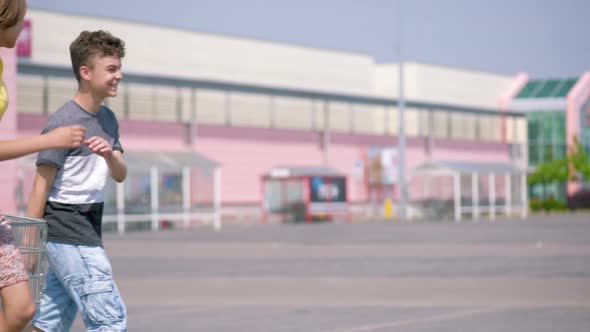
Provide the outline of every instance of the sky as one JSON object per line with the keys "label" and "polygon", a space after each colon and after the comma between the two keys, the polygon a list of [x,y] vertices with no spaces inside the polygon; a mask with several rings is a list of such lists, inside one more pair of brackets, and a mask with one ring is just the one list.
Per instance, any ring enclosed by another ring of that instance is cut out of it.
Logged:
{"label": "sky", "polygon": [[590,69],[590,38],[586,35],[590,30],[590,1],[586,0],[164,0],[105,0],[95,1],[73,0],[28,0],[29,7],[85,15],[114,18],[130,21],[186,29],[199,32],[240,37],[326,49],[366,54],[372,56],[377,63],[396,63],[399,59],[510,75],[525,71],[532,78],[552,78],[577,77]]}

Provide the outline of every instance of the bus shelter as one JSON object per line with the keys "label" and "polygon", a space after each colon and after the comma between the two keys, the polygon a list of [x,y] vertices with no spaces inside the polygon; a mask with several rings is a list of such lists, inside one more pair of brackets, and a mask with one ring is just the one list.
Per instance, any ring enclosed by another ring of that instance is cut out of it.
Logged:
{"label": "bus shelter", "polygon": [[438,219],[452,218],[456,221],[462,220],[463,216],[467,215],[476,220],[482,217],[493,219],[499,214],[510,216],[517,214],[522,218],[526,218],[528,211],[527,171],[506,163],[481,162],[437,161],[429,161],[418,166],[413,170],[409,185],[410,198],[413,206],[422,211],[422,217]]}
{"label": "bus shelter", "polygon": [[[165,152],[161,151],[148,152],[126,151],[124,155],[128,170],[127,178],[123,183],[117,183],[109,177],[105,186],[103,226],[105,230],[115,230],[120,233],[130,230],[141,229],[159,230],[163,228],[180,227],[187,228],[194,225],[207,224],[219,231],[221,227],[221,172],[217,163],[194,151]],[[23,214],[28,198],[26,188],[31,188],[36,156],[32,155],[19,159],[19,189],[17,195],[21,212]]]}
{"label": "bus shelter", "polygon": [[262,192],[262,214],[263,222],[277,218],[283,222],[310,222],[323,220],[333,220],[339,217],[348,220],[350,219],[347,196],[347,179],[345,175],[327,167],[286,166],[272,169],[261,176]]}

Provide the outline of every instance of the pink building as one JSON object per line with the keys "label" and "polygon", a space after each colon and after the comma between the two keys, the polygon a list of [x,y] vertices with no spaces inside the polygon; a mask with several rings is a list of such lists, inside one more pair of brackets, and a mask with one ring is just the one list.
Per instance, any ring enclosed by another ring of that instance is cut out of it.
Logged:
{"label": "pink building", "polygon": [[[263,192],[260,188],[260,175],[279,165],[304,166],[327,166],[347,176],[347,196],[355,209],[362,210],[371,200],[380,205],[385,198],[397,199],[397,183],[399,111],[397,107],[397,65],[377,65],[370,56],[189,32],[134,23],[35,10],[30,10],[25,52],[18,61],[15,54],[4,51],[5,78],[12,99],[8,113],[0,126],[4,138],[38,135],[49,115],[72,96],[76,88],[70,69],[67,44],[83,29],[107,28],[116,35],[124,35],[128,49],[124,79],[117,96],[106,103],[118,115],[123,145],[135,171],[123,187],[111,187],[106,207],[107,220],[144,220],[148,215],[154,228],[164,217],[188,219],[204,210],[216,211],[222,201],[224,216],[259,215]],[[407,137],[406,170],[411,200],[421,200],[420,177],[412,177],[412,169],[428,161],[504,163],[526,170],[526,118],[520,113],[499,110],[498,103],[501,92],[518,89],[510,86],[513,77],[408,62],[405,66],[406,105],[404,126]],[[1,183],[5,189],[1,194],[0,210],[16,214],[24,206],[29,191],[34,157],[2,163]],[[150,37],[170,41],[169,48],[152,48]],[[443,192],[450,186],[439,186]],[[72,38],[54,38],[58,35]]]}
{"label": "pink building", "polygon": [[[257,208],[261,203],[260,176],[277,165],[312,166],[328,166],[348,176],[348,196],[353,205],[367,203],[375,186],[370,185],[371,165],[376,154],[383,158],[383,151],[393,150],[393,154],[386,154],[391,160],[382,161],[382,172],[395,172],[397,165],[396,150],[397,144],[395,120],[397,116],[396,101],[392,99],[216,82],[179,79],[127,74],[121,95],[108,103],[118,114],[122,139],[128,158],[140,160],[134,164],[139,167],[147,154],[166,154],[178,164],[176,181],[170,180],[175,176],[168,174],[168,180],[160,176],[159,183],[162,191],[166,182],[173,182],[171,190],[177,192],[179,198],[168,201],[171,207],[177,205],[182,212],[183,201],[182,168],[191,164],[178,159],[173,153],[197,153],[218,164],[222,175],[220,191],[225,212],[230,215],[232,209]],[[523,156],[516,154],[517,121],[522,118],[521,114],[484,109],[407,100],[407,167],[410,187],[421,180],[411,178],[411,170],[426,161],[439,160],[517,164],[523,161]],[[21,62],[18,67],[19,75],[34,83],[19,85],[22,90],[15,93],[26,93],[29,104],[35,97],[44,108],[41,112],[14,111],[21,106],[12,103],[11,116],[6,123],[13,121],[13,135],[20,137],[39,134],[50,111],[47,91],[54,89],[49,82],[70,77],[70,68],[35,65]],[[133,85],[146,85],[156,92],[160,89],[173,89],[179,97],[166,104],[154,94],[152,104],[161,105],[174,114],[176,121],[165,121],[133,119],[134,105]],[[32,166],[32,157],[19,161],[23,172],[19,174],[14,160],[3,174],[8,179],[3,182],[22,191],[21,202],[26,202]],[[189,204],[191,208],[214,200],[212,172],[198,180],[192,174],[189,184],[192,199]],[[199,122],[202,106],[215,107],[215,101],[199,99],[211,98],[200,91],[217,94],[223,106],[219,109],[221,121],[217,124]],[[306,128],[291,128],[277,121],[288,111],[290,119],[296,119],[298,110],[290,108],[301,103],[301,117],[307,116]],[[12,191],[4,191],[3,210],[15,212],[19,205]],[[395,174],[388,174],[394,178],[385,181],[385,192],[377,200],[383,200],[388,195],[396,199]],[[245,105],[249,112],[266,112],[266,117],[254,124],[248,123],[247,113],[239,108]],[[504,123],[513,132],[503,135],[487,130],[487,126],[498,128]],[[258,109],[247,103],[247,97],[258,97]],[[149,187],[150,172],[143,169],[144,186]],[[106,210],[116,213],[116,194],[112,193],[112,207]],[[288,98],[287,111],[282,110],[278,101]],[[127,196],[126,209],[135,202]],[[6,79],[13,90],[17,88],[11,79]],[[126,189],[124,194],[133,196],[132,189]],[[159,201],[166,200],[160,191]],[[239,94],[242,100],[231,99]],[[387,194],[388,188],[395,191]]]}

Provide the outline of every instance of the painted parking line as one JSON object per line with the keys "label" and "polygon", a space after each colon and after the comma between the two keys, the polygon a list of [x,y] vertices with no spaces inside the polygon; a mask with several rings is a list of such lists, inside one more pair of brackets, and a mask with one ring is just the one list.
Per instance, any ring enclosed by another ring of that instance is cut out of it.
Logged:
{"label": "painted parking line", "polygon": [[417,324],[449,320],[489,313],[499,310],[496,308],[487,308],[481,309],[467,310],[445,314],[431,316],[429,317],[420,318],[382,323],[366,325],[357,327],[332,330],[329,332],[368,332],[386,328],[389,328],[407,326]]}

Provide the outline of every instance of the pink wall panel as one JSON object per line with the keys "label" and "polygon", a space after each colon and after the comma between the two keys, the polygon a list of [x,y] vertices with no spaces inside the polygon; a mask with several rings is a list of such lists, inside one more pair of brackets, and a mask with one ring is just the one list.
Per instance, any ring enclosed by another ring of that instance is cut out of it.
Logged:
{"label": "pink wall panel", "polygon": [[[320,139],[319,133],[306,131],[227,127],[202,125],[197,128],[198,135],[194,150],[219,163],[222,171],[222,198],[224,203],[257,203],[261,199],[260,176],[276,166],[319,166],[323,164],[324,157],[318,143]],[[329,136],[328,150],[328,165],[346,175],[348,179],[348,196],[351,201],[366,201],[368,196],[364,178],[355,177],[355,163],[361,161],[365,163],[364,159],[368,146],[397,147],[396,138],[385,136],[356,135],[343,133],[334,133]],[[180,124],[133,121],[120,121],[120,131],[125,149],[129,151],[186,151],[191,149],[184,141],[185,126]],[[433,143],[432,159],[466,161],[500,161],[509,162],[508,152],[506,144],[449,140],[437,140]],[[410,177],[413,168],[426,161],[425,148],[426,141],[422,138],[411,138],[407,139],[406,174]],[[46,120],[45,116],[19,115],[20,134],[38,134]],[[421,185],[411,178],[408,184],[415,187]]]}
{"label": "pink wall panel", "polygon": [[[582,107],[590,97],[590,71],[588,71],[583,74],[570,91],[567,96],[566,127],[568,148],[572,148],[574,141],[574,137],[580,138],[581,124],[580,122],[581,118],[580,112],[583,112]],[[581,189],[581,184],[577,182],[568,182],[567,191],[570,196]]]}
{"label": "pink wall panel", "polygon": [[260,201],[260,176],[272,168],[280,165],[299,166],[316,166],[321,164],[321,154],[317,146],[311,144],[282,142],[278,144],[271,141],[266,141],[242,139],[200,138],[196,150],[211,159],[221,163],[222,181],[222,194],[224,202],[236,203],[247,202],[251,203]]}
{"label": "pink wall panel", "polygon": [[329,146],[328,161],[328,165],[332,168],[346,175],[347,177],[347,193],[349,201],[362,201],[366,195],[366,191],[364,187],[364,180],[354,176],[354,166],[356,161],[362,161],[363,149],[362,147],[354,145],[347,145],[333,144]]}
{"label": "pink wall panel", "polygon": [[[15,49],[0,48],[0,56],[3,61],[3,78],[9,97],[9,103],[0,124],[0,140],[10,140],[17,137],[17,116],[16,112],[17,108],[16,102],[17,98],[17,91],[16,76],[17,72],[16,53]],[[13,214],[17,212],[15,192],[14,188],[17,186],[17,163],[13,160],[0,162],[0,189],[0,211]]]}

